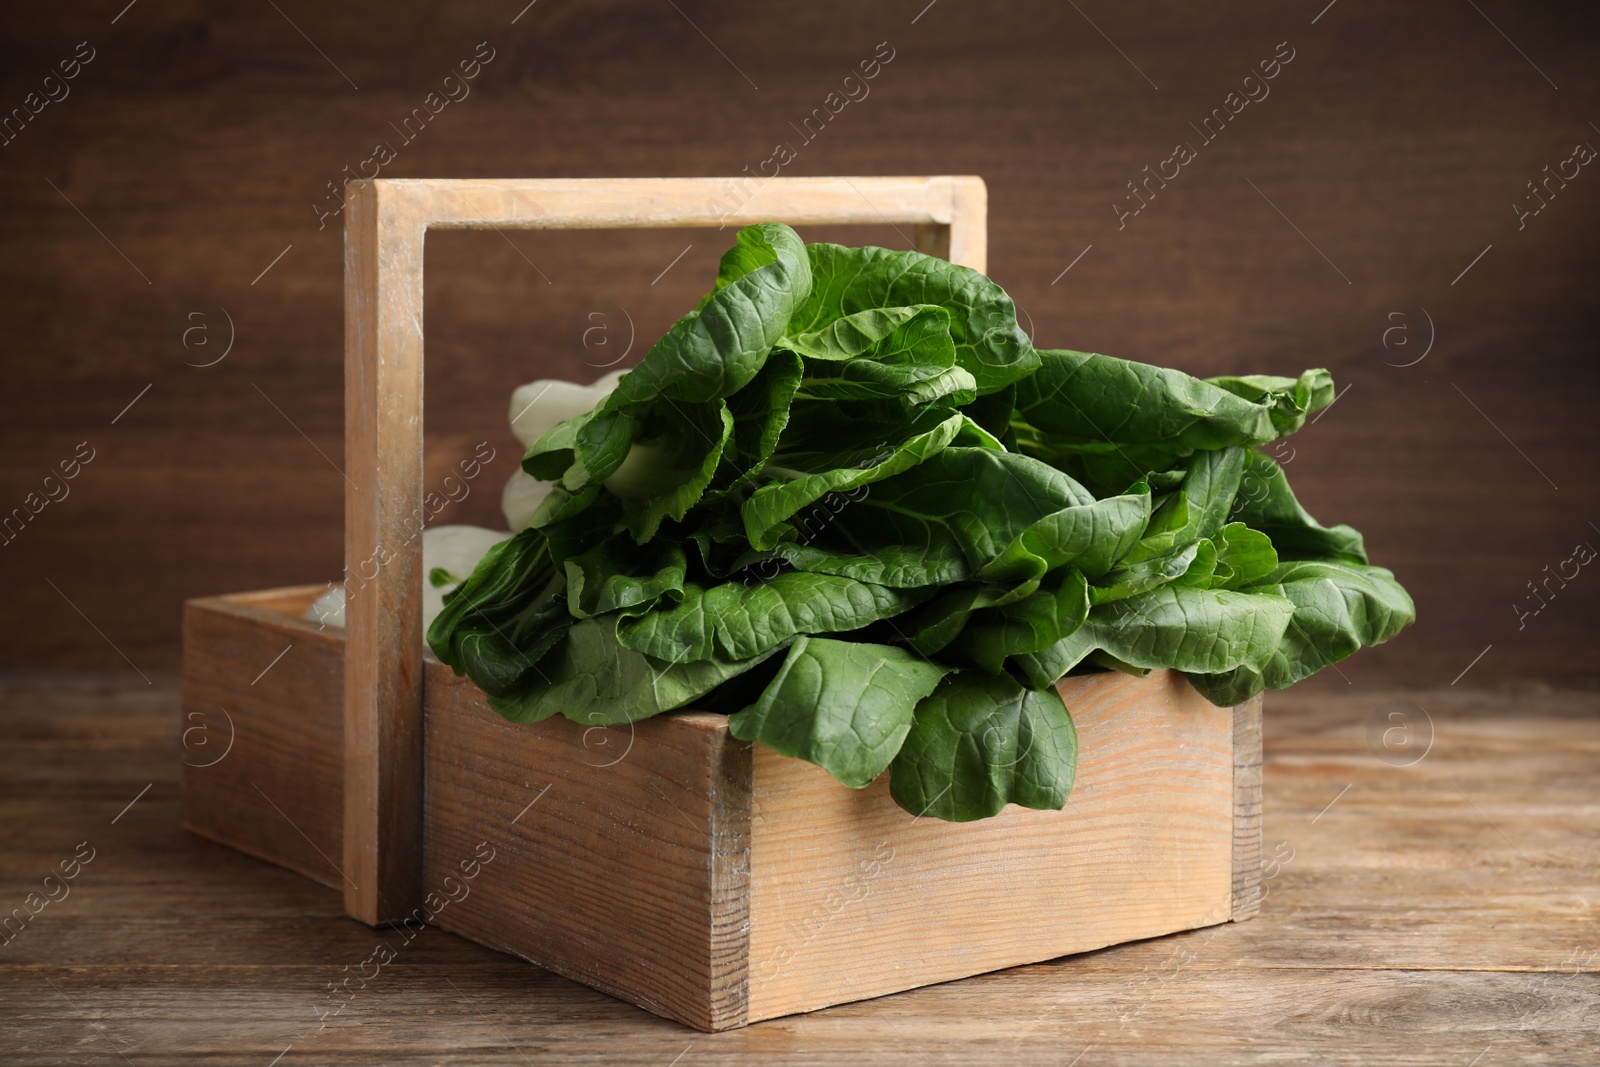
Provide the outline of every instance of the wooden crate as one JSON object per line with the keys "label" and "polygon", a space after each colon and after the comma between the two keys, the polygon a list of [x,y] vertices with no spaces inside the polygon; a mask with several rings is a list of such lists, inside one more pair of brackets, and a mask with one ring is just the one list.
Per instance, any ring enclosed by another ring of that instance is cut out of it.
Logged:
{"label": "wooden crate", "polygon": [[423,249],[429,229],[739,226],[762,221],[906,225],[917,248],[982,271],[986,261],[986,187],[976,176],[769,179],[747,188],[723,179],[389,180],[350,183],[345,217],[346,573],[355,579],[343,631],[299,619],[321,586],[194,600],[185,607],[185,826],[340,889],[347,914],[370,924],[429,922],[530,960],[700,1029],[713,1030],[1254,914],[1259,887],[1259,700],[1234,710],[1210,707],[1177,675],[1075,677],[1060,684],[1083,744],[1076,786],[1065,812],[1008,811],[964,826],[911,818],[891,802],[884,780],[851,792],[814,767],[732,739],[724,717],[687,711],[608,731],[557,721],[514,727],[486,709],[476,688],[424,653],[421,628]]}
{"label": "wooden crate", "polygon": [[[724,716],[690,711],[612,728],[587,728],[558,718],[533,726],[511,725],[486,708],[476,687],[424,656],[423,919],[700,1029],[713,1030],[1254,915],[1260,880],[1260,698],[1234,710],[1213,708],[1172,671],[1141,679],[1103,673],[1062,680],[1082,745],[1077,782],[1064,812],[1009,809],[994,819],[958,825],[910,817],[889,799],[886,776],[860,792],[847,789],[813,766],[730,737]],[[185,747],[184,825],[199,833],[347,890],[342,854],[341,673],[345,636],[298,618],[321,586],[190,601],[185,616],[184,714],[217,735]],[[479,872],[468,883],[460,872],[477,858]]]}

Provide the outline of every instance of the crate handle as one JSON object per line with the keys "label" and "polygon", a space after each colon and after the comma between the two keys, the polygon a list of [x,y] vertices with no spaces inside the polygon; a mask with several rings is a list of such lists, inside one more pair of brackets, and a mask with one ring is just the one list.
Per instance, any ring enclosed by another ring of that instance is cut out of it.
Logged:
{"label": "crate handle", "polygon": [[346,913],[370,924],[400,921],[421,902],[423,802],[423,665],[421,623],[422,563],[418,527],[423,513],[423,249],[427,229],[581,229],[739,226],[775,220],[793,224],[910,224],[917,249],[984,272],[986,268],[986,188],[978,176],[892,177],[467,180],[362,180],[349,183],[345,221],[345,376],[346,430],[345,556],[347,637],[344,684],[343,857]]}

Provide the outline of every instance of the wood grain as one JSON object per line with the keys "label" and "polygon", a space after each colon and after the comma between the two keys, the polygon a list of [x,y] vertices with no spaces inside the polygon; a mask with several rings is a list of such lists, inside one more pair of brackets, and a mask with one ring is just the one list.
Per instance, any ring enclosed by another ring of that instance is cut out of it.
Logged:
{"label": "wood grain", "polygon": [[[698,1035],[591,989],[437,929],[424,930],[324,1028],[315,1013],[327,989],[395,935],[346,918],[340,893],[182,830],[179,811],[180,695],[176,677],[154,675],[155,686],[122,673],[0,675],[0,910],[16,906],[83,839],[100,850],[63,901],[50,905],[0,951],[0,1047],[17,1067],[72,1063],[152,1067],[178,1062],[257,1067],[273,1062],[504,1065],[551,1062],[646,1067],[699,1064],[868,1062],[908,1067],[1003,1060],[1019,1067],[1112,1064],[1320,1063],[1407,1067],[1509,1063],[1561,1067],[1593,1063],[1600,1038],[1595,920],[1600,699],[1595,692],[1542,688],[1368,692],[1293,690],[1272,695],[1265,724],[1266,890],[1259,919],[1134,943],[711,1035]],[[1364,732],[1371,711],[1400,698],[1427,708],[1437,732],[1433,749],[1418,765],[1399,769],[1372,758]],[[1485,821],[1450,783],[1456,783],[1494,822]],[[1346,784],[1353,788],[1313,823]]]}
{"label": "wood grain", "polygon": [[862,791],[844,790],[822,770],[757,746],[754,755],[751,873],[751,1019],[762,1019],[1225,921],[1231,914],[1234,782],[1232,714],[1207,703],[1175,672],[1159,671],[1144,679],[1108,674],[1066,679],[1060,687],[1080,736],[1080,760],[1072,797],[1061,813],[1009,808],[993,819],[961,824],[913,819],[889,799],[887,774]]}
{"label": "wood grain", "polygon": [[1236,922],[1258,915],[1262,872],[1262,697],[1258,696],[1233,710],[1233,873],[1231,917]]}
{"label": "wood grain", "polygon": [[729,751],[745,747],[727,736],[725,716],[687,714],[648,720],[629,727],[586,727],[557,718],[535,726],[514,726],[486,708],[476,687],[434,662],[428,676],[425,884],[436,890],[484,840],[496,851],[464,901],[448,905],[438,917],[439,925],[700,1029],[713,1029],[742,1016],[747,897],[734,869],[742,864],[749,832],[749,787],[731,796],[722,791],[729,772],[748,774],[748,758]]}
{"label": "wood grain", "polygon": [[343,735],[341,709],[345,643],[343,637],[298,617],[324,587],[307,587],[192,601],[185,608],[185,658],[182,695],[183,821],[185,828],[304,874],[326,885],[342,888]]}
{"label": "wood grain", "polygon": [[421,618],[423,500],[423,368],[422,307],[424,229],[406,209],[408,201],[383,182],[361,182],[350,188],[345,224],[345,567],[347,646],[344,668],[344,801],[343,862],[350,879],[344,884],[347,911],[369,923],[397,920],[414,910],[422,893],[421,872],[423,644]]}

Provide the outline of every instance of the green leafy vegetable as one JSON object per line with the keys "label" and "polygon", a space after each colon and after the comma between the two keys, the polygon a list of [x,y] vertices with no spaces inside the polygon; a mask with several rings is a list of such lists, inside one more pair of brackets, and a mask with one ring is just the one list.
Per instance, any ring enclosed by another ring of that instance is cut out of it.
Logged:
{"label": "green leafy vegetable", "polygon": [[1224,706],[1296,681],[1364,646],[1390,639],[1414,618],[1414,606],[1390,572],[1369,565],[1360,534],[1346,526],[1323,527],[1295,500],[1280,464],[1256,449],[1298,429],[1336,396],[1327,371],[1198,379],[1181,371],[1076,351],[1036,351],[1018,325],[1010,297],[983,275],[918,253],[803,243],[787,226],[766,224],[741,230],[708,295],[587,411],[525,434],[524,481],[543,496],[526,529],[490,550],[467,580],[455,585],[427,636],[438,658],[479,684],[493,709],[519,723],[560,715],[584,724],[623,723],[690,706],[728,709],[732,734],[818,765],[856,789],[889,772],[891,795],[912,814],[958,821],[992,816],[1008,804],[1059,810],[1073,785],[1077,737],[1055,685],[1066,671],[1179,669],[1208,698]]}
{"label": "green leafy vegetable", "polygon": [[757,702],[730,717],[729,728],[736,738],[761,741],[778,752],[814,762],[851,788],[861,788],[871,783],[894,759],[912,725],[914,708],[938,683],[946,671],[924,659],[894,646],[817,638],[797,637],[778,673]]}
{"label": "green leafy vegetable", "polygon": [[913,725],[892,765],[891,792],[898,804],[910,813],[966,822],[997,815],[1008,802],[1039,809],[1058,809],[1065,805],[1074,779],[1077,743],[1075,730],[1061,698],[1052,686],[1029,690],[1005,675],[958,674],[947,677],[939,688],[917,706]]}

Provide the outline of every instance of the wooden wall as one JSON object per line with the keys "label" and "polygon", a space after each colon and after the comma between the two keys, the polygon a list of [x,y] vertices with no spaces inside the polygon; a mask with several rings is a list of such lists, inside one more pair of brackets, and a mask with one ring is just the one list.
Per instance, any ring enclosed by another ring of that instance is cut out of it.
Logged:
{"label": "wooden wall", "polygon": [[[1346,679],[1447,684],[1489,645],[1469,679],[1594,677],[1600,575],[1583,571],[1538,614],[1519,619],[1514,607],[1583,540],[1600,546],[1596,345],[1600,166],[1584,166],[1533,216],[1527,184],[1600,139],[1599,13],[1582,3],[1337,0],[1211,4],[824,2],[780,7],[711,0],[502,0],[448,4],[95,3],[12,7],[0,33],[0,108],[64,92],[0,145],[1,513],[21,504],[82,441],[95,457],[0,553],[4,664],[169,668],[178,662],[179,604],[185,597],[337,577],[341,562],[341,232],[329,188],[386,142],[396,150],[384,177],[734,175],[793,145],[788,174],[981,173],[990,183],[992,273],[1016,298],[1040,345],[1098,350],[1210,374],[1329,367],[1348,392],[1295,442],[1290,477],[1315,515],[1355,524],[1415,593],[1423,621],[1391,646],[1343,665]],[[634,331],[632,359],[707,286],[728,233],[445,234],[429,240],[429,465],[439,473],[483,439],[500,452],[454,517],[489,520],[515,457],[503,410],[512,385],[542,375],[593,377]],[[861,61],[893,50],[862,97],[807,140],[795,129]],[[409,143],[394,128],[473,55],[493,57]],[[1136,216],[1126,183],[1168,159],[1182,140],[1198,153]],[[1208,144],[1190,127],[1246,89],[1258,95]],[[587,350],[579,340],[590,312],[609,313],[614,346]],[[1273,56],[1292,56],[1264,86],[1243,79]],[[44,82],[61,62],[92,53],[68,83]],[[834,236],[904,245],[884,226]]]}

